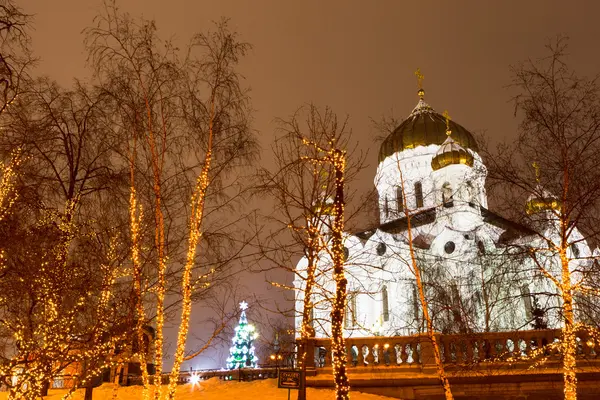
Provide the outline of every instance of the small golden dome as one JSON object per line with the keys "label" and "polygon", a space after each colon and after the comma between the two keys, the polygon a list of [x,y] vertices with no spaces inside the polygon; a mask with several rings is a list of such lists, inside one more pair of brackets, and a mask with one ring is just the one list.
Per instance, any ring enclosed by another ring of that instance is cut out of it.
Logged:
{"label": "small golden dome", "polygon": [[[529,215],[537,213],[544,211],[560,211],[561,207],[561,202],[553,195],[549,192],[543,189],[538,185],[535,191],[535,194],[530,195],[526,203],[525,209],[527,214]],[[541,195],[536,194],[541,193]]]}
{"label": "small golden dome", "polygon": [[449,165],[460,164],[466,165],[472,167],[474,162],[474,158],[472,154],[461,146],[449,135],[434,156],[431,162],[432,170],[438,170]]}
{"label": "small golden dome", "polygon": [[334,207],[333,201],[334,200],[329,197],[324,200],[323,201],[314,203],[311,210],[314,216],[315,215],[322,215],[322,216],[326,215],[333,216],[335,212]]}

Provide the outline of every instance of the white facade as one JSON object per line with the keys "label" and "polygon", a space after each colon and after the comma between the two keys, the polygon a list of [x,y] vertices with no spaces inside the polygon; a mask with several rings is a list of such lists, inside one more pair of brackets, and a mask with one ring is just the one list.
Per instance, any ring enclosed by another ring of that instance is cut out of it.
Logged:
{"label": "white facade", "polygon": [[[546,278],[541,277],[529,257],[517,257],[514,249],[540,245],[541,236],[529,229],[506,220],[489,211],[485,186],[486,168],[476,151],[473,137],[459,124],[444,122],[442,117],[421,100],[411,114],[382,146],[375,182],[379,195],[380,225],[374,230],[346,236],[348,293],[346,336],[407,335],[424,330],[409,250],[406,212],[402,204],[401,171],[410,219],[415,254],[425,279],[427,295],[436,330],[443,332],[469,332],[523,329],[531,329],[545,323],[549,328],[559,326],[558,309],[560,303],[554,287]],[[331,299],[335,290],[328,256],[325,251],[320,258],[320,267],[316,278],[318,287],[313,295],[313,324],[317,337],[329,336]],[[435,171],[431,161],[452,146],[444,146],[447,142],[469,155],[469,162],[451,162]],[[303,259],[298,264],[294,284],[297,289],[296,309],[302,311],[304,276],[307,261]],[[573,247],[574,268],[593,254],[584,240]],[[445,138],[446,126],[458,132],[457,142]],[[552,223],[540,223],[539,230],[553,230]],[[547,265],[560,264],[554,255],[549,254]],[[297,312],[296,328],[301,326],[301,312]],[[464,143],[472,145],[466,148],[460,147]],[[575,229],[574,238],[581,235]]]}

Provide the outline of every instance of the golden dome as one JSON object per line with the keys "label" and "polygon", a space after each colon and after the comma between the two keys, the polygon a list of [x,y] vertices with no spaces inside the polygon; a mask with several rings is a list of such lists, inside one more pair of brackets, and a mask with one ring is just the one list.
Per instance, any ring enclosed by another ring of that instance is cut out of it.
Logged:
{"label": "golden dome", "polygon": [[537,193],[541,193],[541,195],[534,194],[530,195],[526,203],[526,213],[529,215],[544,211],[560,211],[561,207],[561,202],[553,195],[549,192],[543,189],[538,185],[535,191]]}
{"label": "golden dome", "polygon": [[314,216],[315,215],[328,215],[333,216],[335,212],[334,208],[333,199],[329,197],[322,201],[313,203],[311,210]]}
{"label": "golden dome", "polygon": [[[418,147],[419,146],[425,146],[433,144],[440,145],[444,144],[447,138],[446,132],[447,128],[445,117],[438,113],[421,98],[412,112],[383,142],[380,148],[379,157],[379,163],[387,157],[397,152]],[[462,126],[450,120],[449,128],[452,132],[452,139],[464,149],[478,150],[477,144],[472,134]]]}
{"label": "golden dome", "polygon": [[448,134],[447,138],[436,153],[431,162],[432,169],[437,170],[446,166],[456,164],[463,164],[472,167],[474,162],[474,156],[461,146]]}

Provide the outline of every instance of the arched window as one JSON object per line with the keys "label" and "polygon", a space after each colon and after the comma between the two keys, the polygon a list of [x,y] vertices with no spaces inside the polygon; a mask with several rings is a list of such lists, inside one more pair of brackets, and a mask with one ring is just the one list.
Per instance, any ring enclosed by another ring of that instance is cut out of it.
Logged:
{"label": "arched window", "polygon": [[528,285],[524,283],[520,288],[521,295],[523,300],[523,305],[525,309],[525,314],[527,319],[530,320],[533,318],[533,314],[534,308],[532,302],[532,298],[530,290]]}
{"label": "arched window", "polygon": [[384,322],[390,321],[389,320],[389,312],[388,293],[387,286],[384,285],[382,288],[382,317]]}
{"label": "arched window", "polygon": [[580,250],[577,244],[573,243],[570,247],[571,247],[572,256],[574,257],[571,257],[576,259],[580,257]]}
{"label": "arched window", "polygon": [[418,326],[421,322],[420,319],[420,303],[418,299],[417,288],[416,283],[412,285],[412,297],[413,315],[414,319]]}
{"label": "arched window", "polygon": [[447,182],[443,184],[442,189],[442,202],[445,208],[446,207],[452,207],[453,205],[453,194],[451,184]]}
{"label": "arched window", "polygon": [[387,196],[384,199],[384,214],[387,219],[389,216],[389,204]]}
{"label": "arched window", "polygon": [[421,182],[416,182],[414,185],[415,198],[416,204],[416,208],[420,208],[423,207],[423,195],[422,186]]}
{"label": "arched window", "polygon": [[485,245],[483,242],[484,241],[479,240],[477,243],[478,251],[480,255],[484,255],[486,254],[486,250]]}
{"label": "arched window", "polygon": [[347,297],[347,303],[345,321],[345,326],[347,330],[354,327],[356,322],[357,300],[357,291],[349,291]]}
{"label": "arched window", "polygon": [[401,187],[399,185],[396,189],[396,197],[397,211],[399,214],[403,212],[403,192]]}

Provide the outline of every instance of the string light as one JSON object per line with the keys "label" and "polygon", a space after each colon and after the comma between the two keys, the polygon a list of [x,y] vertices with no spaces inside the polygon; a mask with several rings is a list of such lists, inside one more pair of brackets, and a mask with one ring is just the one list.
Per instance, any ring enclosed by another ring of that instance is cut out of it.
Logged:
{"label": "string light", "polygon": [[344,271],[344,265],[345,259],[343,245],[344,217],[344,176],[346,164],[346,152],[334,147],[335,140],[331,139],[327,142],[331,147],[327,150],[313,141],[303,138],[302,143],[307,146],[311,146],[318,152],[323,154],[321,158],[302,157],[303,160],[319,163],[327,163],[331,165],[334,172],[334,180],[335,194],[332,209],[333,219],[330,236],[330,250],[333,266],[333,277],[336,285],[335,294],[332,304],[331,316],[332,346],[332,365],[336,396],[336,400],[345,400],[349,399],[350,386],[346,371],[347,359],[343,328],[347,297],[347,282]]}
{"label": "string light", "polygon": [[191,310],[191,301],[192,289],[191,280],[192,270],[195,263],[197,246],[203,234],[201,229],[203,220],[206,195],[210,180],[209,176],[212,160],[213,136],[213,128],[215,113],[215,100],[213,96],[211,103],[207,147],[204,162],[201,172],[197,179],[196,186],[191,199],[190,226],[188,247],[185,266],[183,270],[181,283],[182,293],[182,303],[181,320],[178,333],[177,345],[174,356],[174,362],[169,379],[168,390],[168,399],[173,400],[176,392],[180,368],[184,360],[184,353],[189,327],[189,321]]}
{"label": "string light", "polygon": [[[88,365],[72,373],[73,384],[65,399],[78,387],[85,385],[114,363],[109,356],[117,345],[125,340],[125,333],[108,335],[111,311],[110,301],[116,275],[116,250],[118,243],[115,237],[111,238],[106,258],[107,262],[100,265],[102,277],[99,293],[81,293],[67,306],[62,295],[65,288],[65,278],[74,272],[69,264],[69,250],[78,230],[74,218],[79,202],[79,197],[66,201],[63,213],[51,212],[39,221],[40,226],[53,225],[58,228],[58,243],[42,254],[38,272],[34,277],[34,288],[38,289],[34,300],[41,305],[39,313],[40,319],[35,321],[18,319],[11,327],[13,337],[18,346],[16,354],[12,357],[11,361],[0,366],[0,375],[14,377],[9,392],[9,399],[29,399],[38,398],[45,383],[51,382],[56,375],[63,373],[67,367]],[[98,318],[94,325],[86,327],[81,331],[80,316],[89,305],[90,299],[98,299],[95,307]],[[80,340],[89,335],[86,342]]]}
{"label": "string light", "polygon": [[146,364],[147,364],[145,350],[141,345],[143,342],[143,330],[146,319],[142,295],[142,268],[140,242],[140,222],[143,216],[142,206],[138,204],[136,192],[133,182],[133,162],[131,166],[132,182],[130,188],[130,199],[129,203],[131,243],[133,286],[136,302],[135,306],[136,310],[136,330],[138,346],[141,350],[138,355],[141,370],[142,380],[142,399],[147,400],[149,397],[149,376]]}

